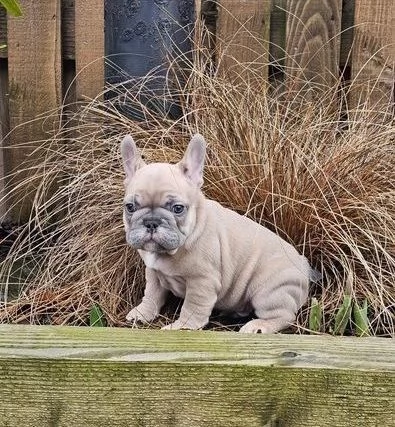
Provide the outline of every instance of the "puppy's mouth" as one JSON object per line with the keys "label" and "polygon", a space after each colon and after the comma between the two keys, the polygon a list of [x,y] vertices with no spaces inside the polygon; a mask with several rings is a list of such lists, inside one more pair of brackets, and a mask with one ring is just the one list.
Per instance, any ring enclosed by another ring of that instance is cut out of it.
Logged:
{"label": "puppy's mouth", "polygon": [[159,243],[154,240],[156,239],[151,238],[150,240],[146,241],[143,245],[142,249],[149,252],[162,253],[166,253],[170,250],[174,250],[170,248],[166,248]]}
{"label": "puppy's mouth", "polygon": [[169,240],[160,236],[155,233],[150,233],[152,234],[148,235],[143,243],[142,249],[146,251],[160,253],[167,253],[176,249],[178,249],[179,245],[178,240],[177,242],[173,239]]}
{"label": "puppy's mouth", "polygon": [[164,244],[163,239],[158,238],[158,237],[155,232],[153,233],[147,233],[146,239],[142,242],[144,247],[140,248],[146,250],[144,251],[153,252],[159,252],[157,253],[167,252],[169,249],[162,245]]}

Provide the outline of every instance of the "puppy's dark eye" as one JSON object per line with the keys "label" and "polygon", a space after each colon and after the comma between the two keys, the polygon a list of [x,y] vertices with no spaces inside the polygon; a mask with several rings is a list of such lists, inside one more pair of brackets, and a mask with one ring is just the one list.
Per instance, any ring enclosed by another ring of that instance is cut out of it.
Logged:
{"label": "puppy's dark eye", "polygon": [[173,205],[171,209],[174,214],[179,215],[183,213],[185,209],[186,208],[182,205],[180,204],[177,204]]}
{"label": "puppy's dark eye", "polygon": [[135,204],[133,203],[126,203],[125,206],[126,211],[129,213],[134,213],[137,209]]}

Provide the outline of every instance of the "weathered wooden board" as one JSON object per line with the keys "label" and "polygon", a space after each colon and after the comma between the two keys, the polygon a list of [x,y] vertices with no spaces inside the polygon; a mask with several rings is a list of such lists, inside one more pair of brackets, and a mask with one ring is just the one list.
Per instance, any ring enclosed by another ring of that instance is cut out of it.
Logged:
{"label": "weathered wooden board", "polygon": [[395,71],[395,0],[378,0],[373,2],[369,0],[355,0],[355,13],[354,46],[352,54],[352,76],[356,84],[353,93],[353,106],[363,105],[367,100],[367,106],[374,109],[376,105],[380,109],[388,107],[391,111],[393,107]]}
{"label": "weathered wooden board", "polygon": [[[216,28],[219,72],[230,77],[234,80],[240,79],[245,80],[253,78],[256,76],[266,76],[268,69],[270,25],[270,14],[271,0],[222,0],[217,2],[218,6],[218,15]],[[245,70],[245,64],[248,64],[248,74]]]}
{"label": "weathered wooden board", "polygon": [[44,327],[0,325],[0,421],[7,427],[24,425],[51,426],[85,426],[89,425],[134,426],[296,426],[344,427],[359,426],[395,426],[395,342],[389,339],[367,338],[362,339],[318,336],[272,335],[245,335],[237,333],[139,330],[104,328]]}
{"label": "weathered wooden board", "polygon": [[202,13],[202,9],[204,9],[204,0],[194,0],[195,13],[195,17],[198,18],[200,18]]}
{"label": "weathered wooden board", "polygon": [[[32,167],[42,160],[39,153],[31,155],[43,139],[48,137],[47,131],[52,130],[59,120],[57,115],[49,116],[47,112],[56,109],[61,103],[60,8],[60,0],[43,0],[39,1],[31,0],[20,0],[24,15],[16,18],[8,16],[7,42],[8,46],[9,93],[9,114],[11,134],[5,142],[10,149],[5,150],[5,163],[8,169],[7,173],[20,171],[27,159]],[[8,183],[15,188],[21,187],[12,197],[9,202],[14,208],[12,212],[12,220],[16,222],[25,220],[29,216],[30,212],[35,183],[32,181],[21,184],[25,179],[31,178],[32,170],[26,170]]]}
{"label": "weathered wooden board", "polygon": [[339,63],[341,20],[342,0],[288,0],[287,9],[286,50],[287,54],[286,61],[288,85],[292,89],[299,90],[308,82],[316,88],[321,88],[325,89],[334,85],[339,79]]}
{"label": "weathered wooden board", "polygon": [[75,50],[76,72],[76,92],[77,100],[88,99],[93,99],[103,91],[104,85],[104,4],[103,0],[75,0]]}

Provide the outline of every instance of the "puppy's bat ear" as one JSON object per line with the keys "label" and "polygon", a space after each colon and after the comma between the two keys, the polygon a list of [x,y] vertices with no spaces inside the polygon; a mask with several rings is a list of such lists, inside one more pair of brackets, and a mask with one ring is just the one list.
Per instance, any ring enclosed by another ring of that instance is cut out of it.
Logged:
{"label": "puppy's bat ear", "polygon": [[137,147],[133,139],[130,135],[126,135],[123,139],[121,143],[121,151],[126,178],[127,181],[131,179],[134,175],[137,170],[138,169],[145,165],[144,161],[142,160],[140,152]]}
{"label": "puppy's bat ear", "polygon": [[206,144],[205,140],[203,136],[199,134],[195,134],[192,138],[186,150],[183,158],[178,164],[182,171],[190,182],[194,185],[199,188],[203,185],[203,175],[204,161],[206,149]]}

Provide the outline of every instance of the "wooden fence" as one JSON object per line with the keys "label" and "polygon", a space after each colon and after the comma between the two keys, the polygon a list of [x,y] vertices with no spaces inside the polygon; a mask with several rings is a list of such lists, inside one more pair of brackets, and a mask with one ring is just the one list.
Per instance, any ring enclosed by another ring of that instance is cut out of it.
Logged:
{"label": "wooden fence", "polygon": [[[220,65],[226,73],[238,61],[264,64],[261,71],[270,79],[287,71],[289,78],[297,80],[301,72],[306,79],[320,79],[319,83],[331,84],[342,73],[348,78],[374,82],[374,89],[365,91],[365,95],[391,103],[393,95],[395,47],[394,0],[223,0],[213,1],[195,0],[196,15],[201,15],[216,35],[216,41],[227,46],[227,54]],[[23,161],[34,149],[34,143],[29,149],[18,147],[19,143],[46,139],[48,127],[52,128],[59,120],[59,115],[53,115],[50,120],[32,120],[57,109],[62,103],[94,97],[104,89],[105,25],[104,0],[20,0],[24,16],[16,18],[8,16],[0,8],[0,45],[6,44],[8,48],[0,50],[0,135],[2,143],[0,153],[0,177],[18,169]],[[0,218],[7,219],[7,208],[11,202],[3,198],[5,192],[4,181],[0,181]],[[20,217],[9,217],[13,222],[28,217],[29,203]],[[13,149],[2,150],[7,146]]]}
{"label": "wooden fence", "polygon": [[24,426],[128,426],[169,426],[327,427],[395,426],[395,341],[390,339],[283,335],[252,335],[227,332],[197,331],[163,331],[98,328],[0,325],[0,426],[15,427]]}

